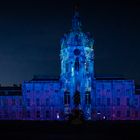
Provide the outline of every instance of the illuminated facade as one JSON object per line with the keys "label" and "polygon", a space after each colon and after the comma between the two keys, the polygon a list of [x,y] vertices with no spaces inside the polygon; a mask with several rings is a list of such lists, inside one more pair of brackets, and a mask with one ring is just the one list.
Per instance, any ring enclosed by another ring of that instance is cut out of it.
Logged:
{"label": "illuminated facade", "polygon": [[134,80],[127,80],[119,76],[115,77],[111,77],[95,76],[94,71],[94,41],[90,34],[82,31],[82,26],[78,11],[76,10],[73,17],[72,22],[72,27],[71,31],[63,36],[61,40],[60,60],[61,62],[61,71],[60,78],[50,78],[43,76],[38,76],[34,77],[31,81],[27,81],[23,82],[22,87],[0,87],[0,119],[33,120],[63,120],[66,118],[64,116],[68,114],[75,108],[81,109],[84,113],[87,120],[104,120],[102,119],[111,120],[140,120],[140,95],[135,94],[135,85]]}
{"label": "illuminated facade", "polygon": [[[93,47],[94,41],[91,37],[90,33],[84,33],[81,28],[81,23],[78,11],[75,11],[74,18],[73,16],[72,23],[72,29],[69,33],[64,35],[61,41],[61,51],[60,55],[61,63],[61,80],[62,84],[61,93],[64,94],[64,110],[66,114],[70,112],[74,107],[79,107],[77,108],[82,109],[89,119],[90,117],[91,119],[91,96],[93,92],[92,90],[92,86],[94,81],[94,51]],[[74,98],[78,93],[80,98],[79,104],[76,105],[74,102]]]}

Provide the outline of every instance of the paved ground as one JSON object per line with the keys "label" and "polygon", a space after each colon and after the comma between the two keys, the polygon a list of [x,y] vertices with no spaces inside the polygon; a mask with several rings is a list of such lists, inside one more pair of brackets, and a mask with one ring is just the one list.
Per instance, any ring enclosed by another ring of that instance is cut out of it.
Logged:
{"label": "paved ground", "polygon": [[137,139],[140,140],[140,121],[117,121],[113,122],[109,121],[87,122],[83,124],[78,125],[67,123],[69,122],[58,122],[38,121],[0,121],[0,140],[6,140],[4,139],[14,140],[12,139],[19,140],[69,140],[75,140],[73,139],[80,140],[106,140],[104,139],[111,140],[125,140],[129,139],[133,140]]}

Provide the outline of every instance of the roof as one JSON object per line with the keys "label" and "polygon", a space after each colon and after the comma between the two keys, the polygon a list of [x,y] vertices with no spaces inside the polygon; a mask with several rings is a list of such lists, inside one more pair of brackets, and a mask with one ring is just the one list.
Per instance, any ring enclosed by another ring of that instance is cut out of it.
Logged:
{"label": "roof", "polygon": [[59,76],[50,76],[40,75],[36,75],[32,77],[34,78],[30,81],[59,81],[60,77],[59,79]]}
{"label": "roof", "polygon": [[22,95],[22,91],[21,86],[16,86],[18,87],[14,86],[2,86],[4,87],[0,87],[0,96],[21,96]]}
{"label": "roof", "polygon": [[99,74],[101,75],[95,75],[95,79],[98,80],[125,80],[126,78],[125,79],[123,75],[114,74],[116,75],[103,75]]}
{"label": "roof", "polygon": [[135,92],[136,94],[140,94],[140,85],[135,85]]}

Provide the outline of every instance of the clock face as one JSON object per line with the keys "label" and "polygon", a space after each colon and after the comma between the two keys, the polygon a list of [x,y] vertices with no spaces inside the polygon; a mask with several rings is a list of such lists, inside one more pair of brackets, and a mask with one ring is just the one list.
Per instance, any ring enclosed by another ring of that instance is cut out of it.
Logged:
{"label": "clock face", "polygon": [[74,54],[77,55],[75,56],[80,55],[80,50],[79,49],[75,49],[74,52]]}

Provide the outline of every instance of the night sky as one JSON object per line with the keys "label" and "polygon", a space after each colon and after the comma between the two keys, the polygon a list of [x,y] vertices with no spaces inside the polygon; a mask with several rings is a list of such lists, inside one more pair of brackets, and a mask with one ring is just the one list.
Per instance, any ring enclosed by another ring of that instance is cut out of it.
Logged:
{"label": "night sky", "polygon": [[[59,58],[60,46],[60,40],[64,33],[65,33],[71,29],[71,20],[73,12],[73,6],[75,2],[71,0],[43,0],[45,1],[37,0],[39,1],[31,0],[25,1],[7,1],[0,3],[0,84],[18,84],[25,80],[29,80],[32,79],[33,75],[38,75],[59,76],[60,72],[60,62]],[[136,80],[137,83],[140,83],[140,13],[140,2],[132,0],[132,2],[128,1],[119,0],[115,1],[87,0],[79,0],[80,8],[80,13],[82,21],[83,27],[83,31],[87,32],[91,32],[94,38],[95,42],[95,74],[118,74],[123,75],[127,78]]]}

